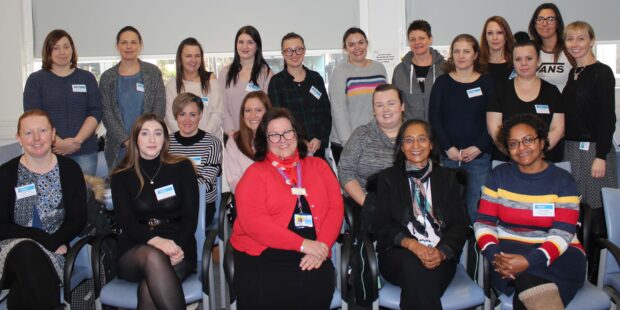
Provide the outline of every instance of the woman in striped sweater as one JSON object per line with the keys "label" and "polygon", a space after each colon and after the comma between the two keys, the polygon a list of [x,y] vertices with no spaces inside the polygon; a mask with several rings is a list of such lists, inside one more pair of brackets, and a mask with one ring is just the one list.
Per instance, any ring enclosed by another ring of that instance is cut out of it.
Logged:
{"label": "woman in striped sweater", "polygon": [[540,309],[541,304],[554,310],[553,305],[562,308],[569,303],[583,283],[585,275],[586,261],[583,249],[575,234],[579,211],[579,200],[575,182],[569,173],[544,160],[543,152],[549,147],[548,126],[534,114],[518,114],[506,121],[500,130],[498,140],[509,152],[512,162],[501,165],[494,169],[483,188],[478,217],[474,225],[475,235],[482,252],[493,265],[492,281],[495,288],[508,295],[514,291],[513,304],[515,309]]}
{"label": "woman in striped sweater", "polygon": [[201,98],[191,93],[181,93],[173,100],[172,111],[178,125],[179,130],[170,134],[170,153],[187,157],[191,160],[196,170],[198,178],[198,182],[206,184],[206,224],[212,221],[216,208],[215,204],[216,196],[216,178],[221,173],[222,153],[222,144],[215,136],[198,128],[204,109],[204,105]]}

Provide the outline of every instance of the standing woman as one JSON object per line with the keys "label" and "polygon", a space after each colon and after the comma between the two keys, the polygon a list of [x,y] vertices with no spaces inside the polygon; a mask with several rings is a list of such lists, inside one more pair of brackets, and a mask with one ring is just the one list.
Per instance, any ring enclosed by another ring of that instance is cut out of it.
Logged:
{"label": "standing woman", "polygon": [[97,164],[97,145],[94,133],[102,115],[101,96],[95,77],[89,72],[76,67],[78,58],[74,43],[71,37],[66,31],[58,29],[50,32],[43,43],[42,59],[43,61],[42,70],[32,73],[28,78],[24,89],[23,102],[24,112],[36,108],[42,109],[48,113],[56,129],[57,135],[53,141],[52,151],[57,154],[70,157],[79,164],[85,174],[95,175]]}
{"label": "standing woman", "polygon": [[538,64],[539,47],[524,32],[520,32],[515,35],[517,39],[513,53],[516,76],[514,80],[496,85],[496,90],[487,110],[487,124],[488,130],[498,150],[505,151],[492,154],[494,160],[509,161],[508,153],[498,141],[497,137],[502,123],[515,114],[528,113],[537,114],[545,123],[549,129],[549,144],[544,155],[545,159],[552,162],[562,161],[563,157],[564,146],[562,138],[564,134],[564,108],[561,102],[561,94],[555,86],[537,77],[536,72]]}
{"label": "standing woman", "polygon": [[442,166],[453,168],[462,167],[467,174],[467,193],[466,198],[469,216],[472,221],[476,218],[480,190],[491,168],[491,140],[487,132],[486,121],[486,112],[493,87],[493,81],[491,77],[482,74],[482,67],[479,60],[479,44],[473,36],[466,34],[460,34],[452,41],[449,60],[446,62],[444,71],[449,73],[439,77],[436,81],[432,91],[429,117],[432,129],[440,151]]}
{"label": "standing woman", "polygon": [[480,62],[487,67],[488,74],[495,80],[496,84],[500,84],[507,80],[513,78],[513,63],[512,52],[515,41],[510,27],[507,21],[502,16],[492,16],[485,22],[480,39]]}
{"label": "standing woman", "polygon": [[179,93],[188,92],[200,97],[205,108],[200,119],[199,128],[203,131],[207,132],[219,138],[222,138],[222,127],[224,115],[223,105],[221,102],[221,91],[212,72],[206,71],[203,59],[204,55],[203,49],[200,43],[194,38],[190,37],[182,41],[177,49],[176,60],[176,77],[170,78],[165,87],[166,97],[166,109],[165,120],[170,132],[174,132],[178,130],[177,121],[172,108],[174,100]]}
{"label": "standing woman", "polygon": [[70,241],[76,237],[86,224],[86,186],[79,166],[72,160],[52,152],[52,144],[55,134],[49,115],[41,109],[32,109],[19,116],[16,137],[25,153],[0,166],[0,246],[0,288],[9,290],[7,304],[9,309],[64,309],[60,302],[60,289],[62,285],[64,258]]}
{"label": "standing woman", "polygon": [[303,65],[305,53],[305,44],[303,38],[295,33],[288,33],[282,39],[281,46],[285,69],[274,76],[270,81],[268,94],[273,105],[289,109],[300,123],[305,133],[304,139],[308,147],[308,152],[314,156],[325,158],[325,150],[328,145],[332,119],[329,99],[325,87],[323,79],[318,72],[310,70]]}
{"label": "standing woman", "polygon": [[570,73],[568,83],[562,95],[563,103],[566,110],[566,137],[565,158],[571,162],[572,172],[584,201],[594,208],[602,207],[602,203],[600,191],[602,187],[617,187],[616,160],[613,144],[613,136],[616,121],[615,110],[615,80],[613,72],[608,66],[597,61],[592,51],[595,41],[594,29],[586,22],[578,21],[568,25],[565,31],[566,47],[577,62],[577,67],[573,68]]}
{"label": "standing woman", "polygon": [[125,153],[132,124],[142,113],[154,113],[163,119],[165,112],[165,91],[161,72],[155,65],[141,61],[138,57],[143,46],[142,38],[138,30],[131,26],[125,26],[116,34],[116,47],[121,57],[120,63],[102,73],[100,81],[100,87],[102,92],[103,116],[103,123],[107,130],[106,139],[105,155],[109,171],[113,170]]}
{"label": "standing woman", "polygon": [[334,267],[329,257],[342,225],[343,215],[343,203],[337,179],[325,160],[307,156],[306,144],[297,138],[300,126],[289,111],[283,108],[274,108],[264,115],[256,134],[256,162],[248,168],[238,185],[236,196],[237,216],[230,241],[234,250],[234,288],[238,297],[238,305],[240,310],[251,309],[262,310],[281,309],[328,310],[334,291]]}
{"label": "standing woman", "polygon": [[530,21],[528,31],[534,42],[541,47],[540,58],[540,65],[537,73],[539,77],[556,86],[557,86],[561,93],[567,82],[569,71],[576,65],[573,57],[568,53],[563,39],[564,29],[563,19],[557,6],[552,3],[543,3],[537,7]]}
{"label": "standing woman", "polygon": [[197,226],[199,195],[195,172],[191,162],[186,158],[169,154],[169,136],[163,119],[152,113],[145,113],[139,117],[132,126],[126,156],[112,174],[111,186],[116,216],[122,231],[118,238],[118,276],[128,281],[139,283],[137,291],[138,301],[137,309],[185,309],[185,304],[181,282],[196,270],[197,263],[196,242],[194,235]]}
{"label": "standing woman", "polygon": [[254,161],[255,150],[254,147],[254,140],[257,129],[264,114],[272,108],[271,103],[268,96],[262,91],[255,91],[248,94],[243,101],[239,113],[240,125],[240,129],[236,132],[228,139],[224,151],[223,168],[226,179],[230,187],[232,193],[235,193],[235,188],[245,171]]}
{"label": "standing woman", "polygon": [[222,152],[222,143],[213,135],[199,128],[199,123],[202,119],[205,108],[203,99],[191,93],[181,93],[174,100],[172,108],[172,113],[176,119],[176,123],[179,130],[170,134],[170,153],[177,155],[184,156],[190,159],[193,163],[197,173],[199,183],[205,184],[206,206],[206,214],[205,225],[211,223],[216,209],[215,203],[217,192],[217,176],[221,174]]}
{"label": "standing woman", "polygon": [[250,92],[261,90],[267,93],[269,81],[273,74],[269,66],[263,57],[262,52],[262,41],[258,30],[252,26],[248,25],[240,28],[235,37],[235,50],[233,62],[229,65],[224,67],[218,74],[218,83],[223,91],[224,101],[224,109],[225,113],[223,127],[225,133],[230,137],[240,128],[240,123],[236,116],[240,109],[244,97]]}
{"label": "standing woman", "polygon": [[443,56],[437,51],[430,47],[432,43],[431,25],[425,20],[415,20],[408,26],[408,39],[410,50],[402,59],[402,62],[396,66],[393,73],[392,82],[401,92],[404,97],[405,107],[405,119],[417,119],[428,121],[428,116],[430,97],[432,87],[437,77],[443,74],[442,65],[445,61]]}
{"label": "standing woman", "polygon": [[343,47],[348,55],[348,61],[340,64],[333,71],[329,85],[329,93],[331,104],[332,118],[332,128],[330,136],[331,149],[336,165],[339,161],[343,147],[355,129],[361,125],[366,124],[372,120],[372,95],[377,86],[386,83],[387,75],[385,68],[381,63],[367,58],[368,42],[366,35],[361,29],[352,27],[345,32],[343,38]]}

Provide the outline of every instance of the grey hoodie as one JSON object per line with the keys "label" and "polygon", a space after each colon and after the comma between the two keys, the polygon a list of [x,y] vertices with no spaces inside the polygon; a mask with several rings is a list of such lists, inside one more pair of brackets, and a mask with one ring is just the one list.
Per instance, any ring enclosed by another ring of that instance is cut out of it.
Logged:
{"label": "grey hoodie", "polygon": [[428,122],[428,116],[430,97],[432,87],[436,78],[444,73],[441,66],[445,61],[442,55],[436,50],[429,48],[432,58],[432,64],[428,71],[425,81],[425,92],[423,93],[417,80],[417,77],[411,61],[413,54],[410,50],[402,59],[401,63],[397,65],[393,72],[392,83],[401,91],[405,105],[405,119],[421,119]]}

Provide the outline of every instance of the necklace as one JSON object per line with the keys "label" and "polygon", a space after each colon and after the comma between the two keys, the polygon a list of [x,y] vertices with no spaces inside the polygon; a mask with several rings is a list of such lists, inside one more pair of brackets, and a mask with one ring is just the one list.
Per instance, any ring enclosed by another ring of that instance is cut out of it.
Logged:
{"label": "necklace", "polygon": [[586,67],[587,66],[582,66],[584,67],[579,67],[575,68],[574,75],[574,80],[577,80],[580,74],[581,73],[583,72]]}
{"label": "necklace", "polygon": [[149,180],[149,182],[151,185],[154,184],[154,181],[160,170],[162,165],[161,161],[160,160],[159,166],[157,170],[153,176],[151,177],[147,174],[143,168],[141,166],[140,168],[142,172]]}

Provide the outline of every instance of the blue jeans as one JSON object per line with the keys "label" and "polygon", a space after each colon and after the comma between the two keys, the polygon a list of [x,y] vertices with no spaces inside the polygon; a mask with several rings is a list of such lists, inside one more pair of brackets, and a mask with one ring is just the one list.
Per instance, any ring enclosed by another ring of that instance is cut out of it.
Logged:
{"label": "blue jeans", "polygon": [[458,161],[453,161],[443,155],[441,159],[441,165],[448,168],[460,168],[466,172],[467,178],[466,199],[466,203],[470,220],[472,224],[473,224],[477,217],[479,200],[481,196],[481,187],[485,184],[487,176],[491,170],[491,155],[484,153],[482,155],[468,163],[461,162],[460,167],[459,166]]}
{"label": "blue jeans", "polygon": [[98,158],[97,152],[92,153],[74,156],[68,156],[77,163],[78,163],[81,168],[83,173],[88,175],[95,176],[97,168],[97,164]]}

